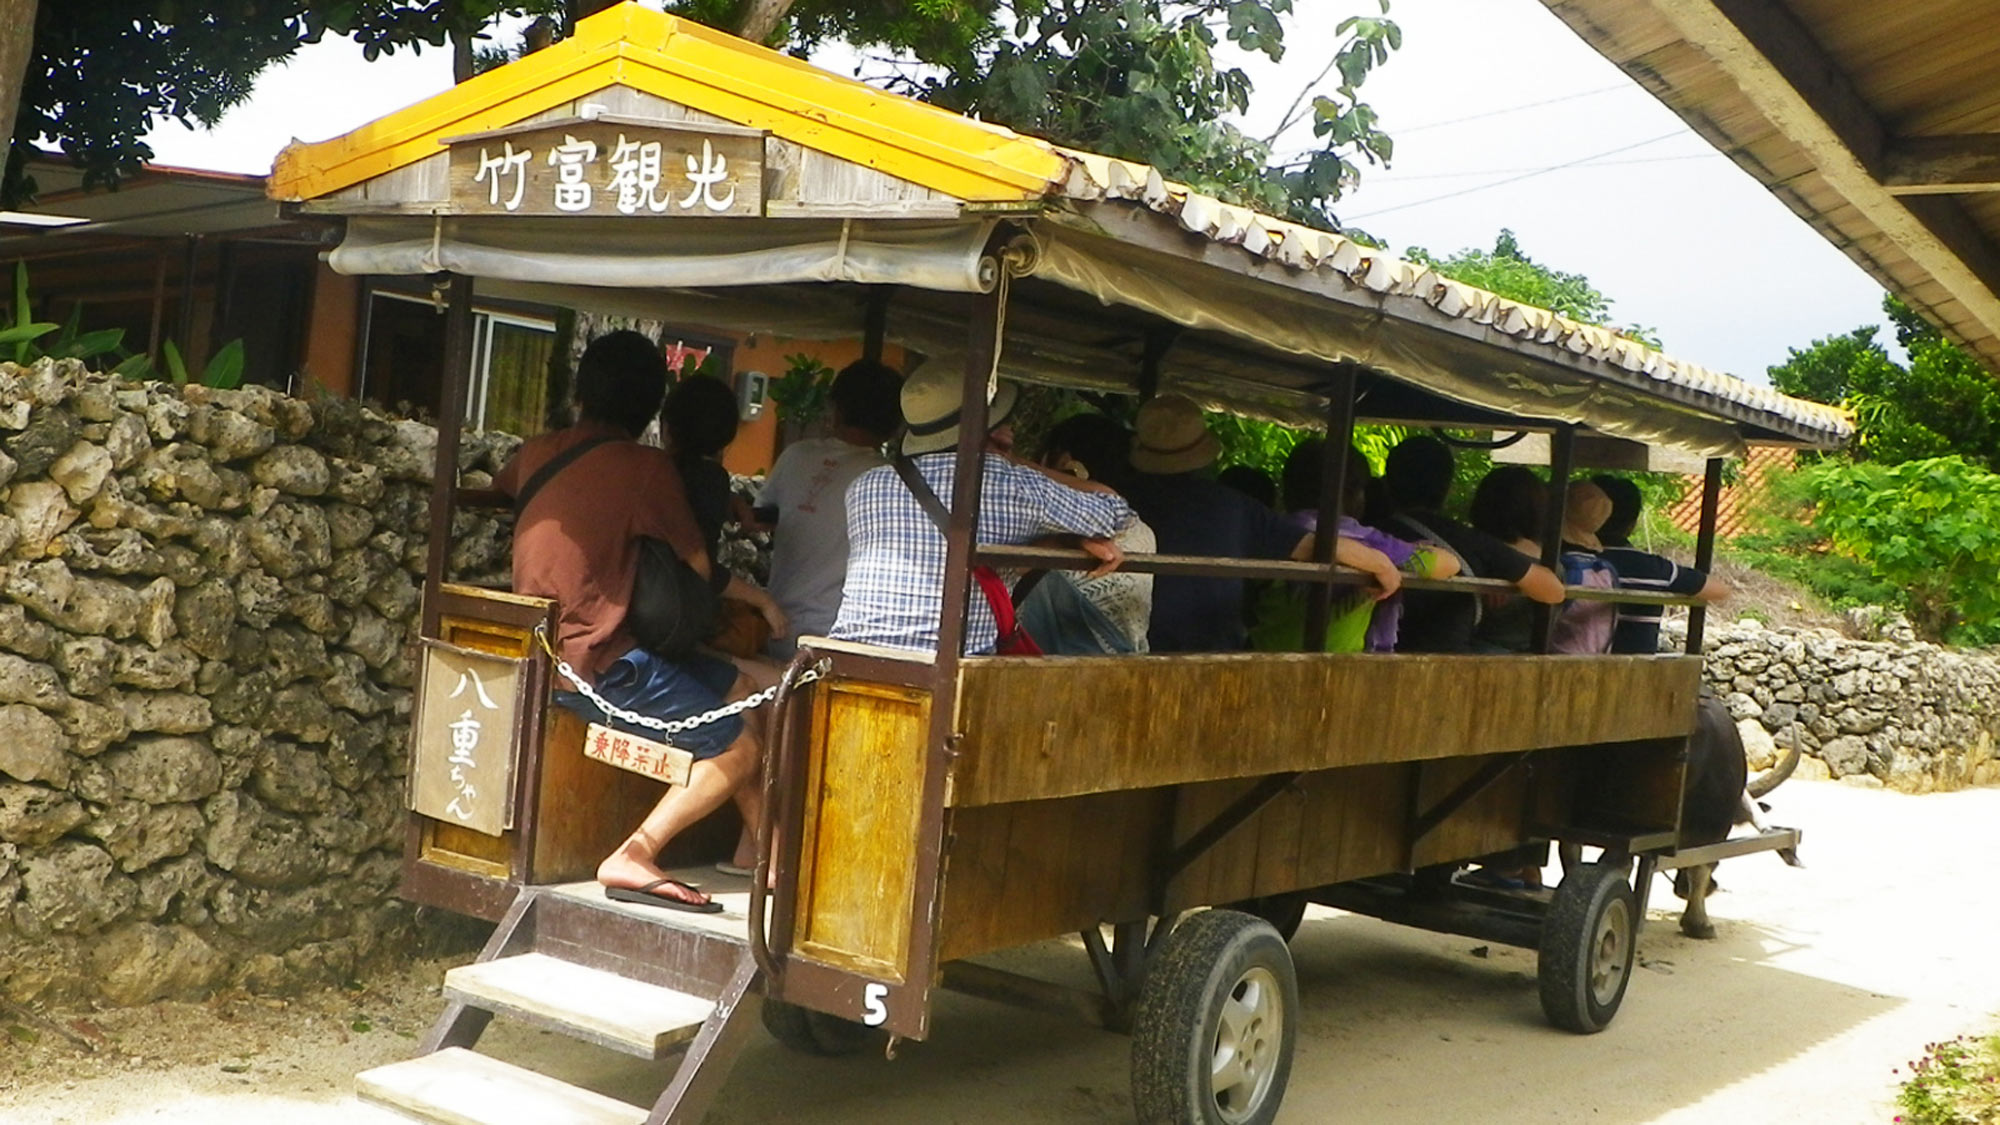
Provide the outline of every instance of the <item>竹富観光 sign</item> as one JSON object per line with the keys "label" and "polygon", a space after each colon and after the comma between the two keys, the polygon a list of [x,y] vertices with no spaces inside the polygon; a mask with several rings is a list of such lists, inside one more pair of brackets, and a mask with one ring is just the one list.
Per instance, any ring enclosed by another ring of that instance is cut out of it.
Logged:
{"label": "\u7af9\u5bcc\u89b3\u5149 sign", "polygon": [[450,181],[453,209],[466,214],[562,215],[691,217],[756,216],[763,214],[763,133],[710,126],[675,127],[599,117],[462,138],[450,143]]}

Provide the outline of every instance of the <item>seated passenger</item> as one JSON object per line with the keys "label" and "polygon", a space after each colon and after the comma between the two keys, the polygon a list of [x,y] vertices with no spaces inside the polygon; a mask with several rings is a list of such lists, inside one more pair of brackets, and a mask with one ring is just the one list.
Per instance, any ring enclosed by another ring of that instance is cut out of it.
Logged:
{"label": "seated passenger", "polygon": [[804,439],[787,446],[768,475],[755,503],[758,518],[773,529],[769,590],[791,625],[787,634],[774,637],[768,651],[776,658],[789,659],[801,635],[824,636],[833,626],[840,603],[849,550],[845,500],[848,487],[863,471],[888,463],[880,450],[902,423],[898,398],[903,376],[877,361],[861,360],[847,366],[834,379],[829,392],[833,431],[831,436]]}
{"label": "seated passenger", "polygon": [[[1029,577],[1016,587],[1019,621],[1044,652],[1053,655],[1119,654],[1149,651],[1147,639],[1155,576],[1120,570],[1094,577],[1053,569]],[[1045,438],[1041,464],[1076,479],[1098,481],[1115,489],[1126,471],[1132,436],[1122,425],[1102,414],[1084,412],[1058,423]],[[1121,526],[1112,540],[1123,554],[1147,554],[1156,551],[1155,533],[1134,513]]]}
{"label": "seated passenger", "polygon": [[[848,489],[846,500],[850,555],[838,614],[830,638],[918,651],[936,651],[946,563],[946,539],[895,467],[883,466],[864,471]],[[1012,432],[1007,420],[1016,396],[1012,384],[1002,384],[989,406],[989,429],[976,537],[981,545],[1021,545],[1050,533],[1080,535],[1082,547],[1106,563],[1092,574],[1110,573],[1122,556],[1111,540],[1131,516],[1132,508],[1110,488],[1019,461],[1001,450],[1012,447]],[[952,501],[962,385],[960,374],[931,367],[912,375],[901,388],[902,410],[907,426],[901,449],[913,469],[948,510]],[[967,654],[993,653],[998,635],[993,612],[976,587],[968,596],[969,613],[963,651]]]}
{"label": "seated passenger", "polygon": [[[662,411],[662,425],[676,469],[681,475],[691,511],[701,531],[711,567],[720,573],[723,530],[726,522],[743,523],[749,512],[733,493],[730,474],[718,458],[734,439],[740,424],[735,393],[719,379],[698,375],[683,377],[667,394]],[[783,618],[773,598],[753,583],[731,573],[722,592],[724,603],[710,645],[737,658],[759,656],[767,639],[784,631]],[[748,668],[759,689],[775,681],[775,671]]]}
{"label": "seated passenger", "polygon": [[[1365,456],[1349,447],[1338,536],[1378,550],[1405,573],[1424,578],[1447,578],[1457,573],[1458,561],[1447,549],[1408,542],[1366,526],[1347,513],[1361,510],[1371,473]],[[1324,648],[1326,652],[1393,652],[1396,646],[1401,614],[1401,593],[1378,601],[1360,587],[1335,587]],[[1251,631],[1251,646],[1260,651],[1300,651],[1305,645],[1304,627],[1308,612],[1310,587],[1302,583],[1276,582],[1266,584],[1257,604],[1257,617]],[[1286,520],[1303,532],[1317,531],[1324,462],[1325,439],[1310,438],[1295,446],[1284,465],[1283,496],[1288,512]]]}
{"label": "seated passenger", "polygon": [[[1246,559],[1311,559],[1315,538],[1255,501],[1219,483],[1211,473],[1221,449],[1194,401],[1177,394],[1166,394],[1147,402],[1140,410],[1130,464],[1137,471],[1127,484],[1127,497],[1156,534],[1160,553]],[[1157,576],[1148,638],[1153,652],[1212,652],[1246,648],[1243,579],[1231,577]],[[1369,572],[1378,581],[1373,597],[1387,597],[1400,588],[1400,571],[1385,555],[1352,539],[1339,539],[1334,558],[1342,564]]]}
{"label": "seated passenger", "polygon": [[[1541,478],[1523,465],[1498,465],[1480,481],[1468,509],[1468,521],[1473,528],[1503,542],[1531,558],[1539,557],[1546,516],[1547,487]],[[1527,653],[1534,650],[1535,602],[1515,594],[1480,595],[1481,614],[1474,631],[1475,647],[1483,651]]]}
{"label": "seated passenger", "polygon": [[[1614,566],[1599,554],[1601,545],[1596,534],[1609,515],[1612,505],[1607,495],[1594,484],[1586,481],[1570,485],[1565,508],[1561,561],[1567,586],[1614,589],[1622,585]],[[1550,646],[1551,652],[1577,654],[1610,653],[1618,610],[1615,602],[1574,599],[1563,607],[1554,623]]]}
{"label": "seated passenger", "polygon": [[[1511,582],[1529,598],[1547,604],[1561,603],[1564,595],[1560,577],[1508,543],[1444,516],[1441,511],[1454,479],[1453,456],[1443,442],[1426,434],[1408,438],[1390,452],[1383,481],[1394,512],[1382,529],[1404,538],[1444,543],[1460,559],[1462,577],[1496,578]],[[1476,595],[1412,590],[1406,597],[1398,649],[1403,652],[1473,652],[1473,632],[1482,610]]]}
{"label": "seated passenger", "polygon": [[[1628,479],[1603,475],[1591,479],[1611,500],[1610,514],[1596,534],[1603,546],[1602,555],[1616,567],[1622,587],[1695,597],[1708,604],[1723,599],[1731,594],[1728,585],[1700,570],[1679,566],[1667,558],[1631,547],[1630,538],[1644,508],[1639,487]],[[1659,634],[1663,608],[1656,605],[1619,605],[1611,649],[1613,653],[1652,654],[1659,652]]]}
{"label": "seated passenger", "polygon": [[[512,586],[519,593],[556,599],[559,609],[555,646],[563,659],[613,705],[663,719],[687,718],[748,694],[749,686],[730,662],[706,654],[671,662],[636,645],[625,621],[639,564],[640,538],[662,539],[695,572],[711,575],[711,561],[674,464],[666,453],[635,441],[660,411],[666,387],[667,368],[656,344],[637,333],[623,330],[591,342],[576,368],[581,419],[576,425],[527,440],[495,480],[495,487],[517,499],[554,458],[589,441],[593,446],[541,481],[519,510],[513,537]],[[670,788],[632,834],[598,866],[597,877],[610,897],[704,913],[721,909],[697,890],[668,876],[657,860],[668,842],[734,796],[747,824],[760,824],[760,793],[743,784],[756,768],[759,747],[739,716],[730,716],[675,735],[672,743],[696,757],[686,786]],[[557,700],[596,718],[601,713],[581,697],[561,692]],[[651,738],[658,732],[630,727]]]}

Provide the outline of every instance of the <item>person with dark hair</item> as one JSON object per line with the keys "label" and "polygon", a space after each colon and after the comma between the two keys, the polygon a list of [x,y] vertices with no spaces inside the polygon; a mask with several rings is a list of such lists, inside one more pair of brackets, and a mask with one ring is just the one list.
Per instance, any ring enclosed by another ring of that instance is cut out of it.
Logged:
{"label": "person with dark hair", "polygon": [[[1413,577],[1444,578],[1457,574],[1459,560],[1447,550],[1408,542],[1363,524],[1351,514],[1360,508],[1371,473],[1366,457],[1349,446],[1337,533],[1341,540],[1359,543],[1380,552],[1399,569]],[[1377,601],[1364,589],[1337,586],[1332,595],[1323,652],[1394,652],[1398,646],[1402,593]],[[1261,651],[1300,651],[1305,645],[1305,626],[1310,588],[1301,583],[1271,582],[1260,590],[1251,635],[1252,647]],[[1287,510],[1286,521],[1304,533],[1318,531],[1325,464],[1326,439],[1315,437],[1298,442],[1288,456],[1281,474],[1281,489]]]}
{"label": "person with dark hair", "polygon": [[[620,708],[663,719],[685,719],[747,695],[750,685],[729,662],[706,654],[672,662],[637,645],[626,625],[643,538],[662,540],[696,573],[713,576],[712,564],[671,457],[636,440],[661,409],[668,373],[657,344],[627,330],[603,336],[589,345],[576,368],[579,423],[526,441],[495,480],[495,487],[516,500],[512,556],[513,588],[518,593],[555,599],[559,608],[555,645],[563,660],[602,698]],[[757,767],[759,748],[740,716],[729,716],[675,735],[675,744],[696,757],[686,785],[669,789],[632,834],[599,865],[597,876],[610,898],[707,913],[721,909],[697,890],[666,875],[658,856],[671,840],[733,797],[750,825],[761,822],[760,793],[744,784]],[[609,720],[585,695],[559,691],[556,701],[598,721]]]}
{"label": "person with dark hair", "polygon": [[[1139,411],[1130,462],[1136,473],[1126,484],[1132,505],[1154,530],[1162,553],[1213,557],[1305,560],[1312,557],[1316,539],[1262,504],[1222,484],[1212,473],[1221,448],[1195,401],[1171,392],[1148,400]],[[1244,582],[1233,577],[1157,576],[1148,639],[1153,652],[1218,652],[1243,650],[1247,645]],[[1337,540],[1333,557],[1342,564],[1367,571],[1376,578],[1373,597],[1388,597],[1400,587],[1401,573],[1384,554],[1343,536]]]}
{"label": "person with dark hair", "polygon": [[718,551],[723,526],[730,516],[731,480],[718,458],[736,436],[739,420],[735,393],[719,379],[690,374],[680,379],[667,393],[662,410],[662,428],[668,440],[670,452],[681,475],[694,516],[700,526],[713,559]]}
{"label": "person with dark hair", "polygon": [[[1665,557],[1631,547],[1630,538],[1643,511],[1643,498],[1638,486],[1628,479],[1602,474],[1591,480],[1610,500],[1610,513],[1597,532],[1602,554],[1617,570],[1621,587],[1696,597],[1706,604],[1725,599],[1732,593],[1726,583],[1702,571],[1680,566]],[[1663,608],[1656,605],[1620,605],[1611,645],[1612,653],[1657,654]]]}
{"label": "person with dark hair", "polygon": [[[1154,576],[1121,570],[1096,576],[1053,570],[1024,579],[1015,589],[1019,621],[1045,652],[1054,655],[1122,654],[1147,651]],[[1132,438],[1129,431],[1108,416],[1094,412],[1074,415],[1056,424],[1044,439],[1041,464],[1080,481],[1095,481],[1116,489],[1125,472]],[[1155,552],[1157,542],[1151,528],[1132,512],[1110,539],[1125,554]]]}
{"label": "person with dark hair", "polygon": [[[1565,596],[1560,577],[1505,541],[1443,515],[1442,510],[1454,478],[1455,468],[1452,451],[1436,437],[1416,434],[1392,449],[1385,466],[1384,485],[1393,512],[1382,529],[1409,540],[1441,544],[1459,557],[1461,576],[1497,578],[1514,583],[1529,599],[1546,604],[1559,604]],[[1468,652],[1474,649],[1474,633],[1484,611],[1477,595],[1412,590],[1406,596],[1398,650],[1406,652]]]}
{"label": "person with dark hair", "polygon": [[881,450],[902,423],[899,400],[903,378],[895,369],[865,358],[842,368],[830,387],[832,435],[804,439],[787,446],[768,475],[755,503],[758,519],[772,528],[773,544],[769,589],[792,625],[784,635],[774,637],[767,651],[777,658],[790,659],[800,636],[827,634],[838,615],[848,556],[846,493],[849,485],[867,469],[888,464]]}
{"label": "person with dark hair", "polygon": [[1277,509],[1279,490],[1268,474],[1250,465],[1236,464],[1222,469],[1215,477],[1216,482],[1253,500],[1268,509]]}
{"label": "person with dark hair", "polygon": [[[1546,519],[1547,485],[1537,474],[1523,465],[1499,465],[1490,470],[1478,485],[1468,509],[1468,521],[1473,528],[1502,541],[1528,557],[1539,557]],[[1480,647],[1500,651],[1525,653],[1534,649],[1534,602],[1521,596],[1481,594],[1482,612],[1473,636]]]}

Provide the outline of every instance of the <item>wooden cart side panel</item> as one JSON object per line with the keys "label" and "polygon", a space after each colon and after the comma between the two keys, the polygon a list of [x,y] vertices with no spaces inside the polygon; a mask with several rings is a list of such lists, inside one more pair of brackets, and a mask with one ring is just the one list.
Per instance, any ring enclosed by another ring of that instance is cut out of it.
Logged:
{"label": "wooden cart side panel", "polygon": [[930,695],[921,690],[837,679],[814,693],[811,739],[806,769],[806,814],[801,835],[799,883],[793,937],[795,955],[897,984],[905,981],[910,961],[910,925],[915,894],[913,857],[918,846],[925,741],[930,720]]}
{"label": "wooden cart side panel", "polygon": [[1258,776],[1284,771],[1450,758],[1517,750],[1684,735],[1692,725],[1700,661],[1674,657],[1493,657],[1416,655],[1215,654],[1118,658],[979,658],[966,660],[961,677],[961,752],[953,777],[952,803],[962,807]]}
{"label": "wooden cart side panel", "polygon": [[598,864],[625,840],[666,792],[664,783],[590,758],[582,751],[588,723],[568,708],[551,705],[544,725],[536,836],[525,881],[536,884],[569,882],[594,878]]}
{"label": "wooden cart side panel", "polygon": [[[941,962],[1076,932],[1105,921],[1139,920],[1147,915],[1148,880],[1155,849],[1172,805],[1169,791],[1155,790],[1099,794],[1054,800],[951,810],[940,912]],[[1060,838],[1060,848],[1044,843]]]}
{"label": "wooden cart side panel", "polygon": [[[439,639],[459,647],[511,658],[529,657],[533,625],[548,613],[550,603],[536,598],[534,605],[519,599],[490,603],[475,592],[454,588],[445,597],[445,612],[439,622]],[[494,836],[412,813],[417,829],[417,860],[476,877],[506,881],[512,873],[518,828]],[[523,746],[516,764],[516,774],[531,756]]]}
{"label": "wooden cart side panel", "polygon": [[[1471,858],[1511,849],[1525,841],[1529,798],[1529,775],[1524,767],[1516,766],[1426,834],[1412,849],[1413,868]],[[1491,761],[1480,757],[1420,762],[1417,805],[1420,810],[1431,808]]]}

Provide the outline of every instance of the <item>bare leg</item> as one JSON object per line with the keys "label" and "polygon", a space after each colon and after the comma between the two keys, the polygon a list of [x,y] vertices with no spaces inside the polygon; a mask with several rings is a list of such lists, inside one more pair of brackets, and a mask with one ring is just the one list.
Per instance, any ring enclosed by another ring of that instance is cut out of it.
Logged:
{"label": "bare leg", "polygon": [[[658,857],[672,839],[735,796],[741,808],[743,794],[756,788],[746,783],[755,775],[760,753],[759,744],[747,727],[721,755],[693,763],[687,786],[670,788],[631,835],[598,866],[597,879],[604,886],[637,889],[667,876],[658,863]],[[705,902],[705,896],[691,896],[670,885],[660,887],[656,893],[690,902]],[[749,693],[746,682],[740,675],[727,696],[731,701]],[[761,808],[761,793],[754,793],[752,808]]]}
{"label": "bare leg", "polygon": [[[754,865],[756,857],[756,830],[763,817],[763,798],[760,769],[753,764],[752,774],[733,796],[744,823],[730,861],[733,866],[749,869]],[[740,675],[727,699],[734,701],[777,684],[783,670],[768,662],[752,658],[732,657]],[[746,721],[753,725],[760,746],[769,744],[773,709],[767,705],[746,713]]]}

